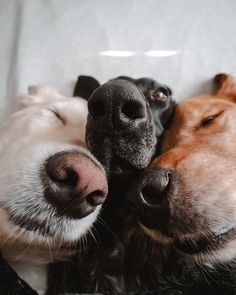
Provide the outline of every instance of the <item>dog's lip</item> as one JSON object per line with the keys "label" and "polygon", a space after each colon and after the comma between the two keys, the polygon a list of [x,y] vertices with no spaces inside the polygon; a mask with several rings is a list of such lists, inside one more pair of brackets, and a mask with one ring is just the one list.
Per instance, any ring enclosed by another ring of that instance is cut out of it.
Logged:
{"label": "dog's lip", "polygon": [[72,201],[69,205],[62,209],[58,209],[57,212],[60,216],[66,216],[72,219],[81,219],[91,214],[95,211],[96,207],[90,206],[92,205],[87,205],[86,208],[81,208],[76,206],[77,201],[72,200]]}
{"label": "dog's lip", "polygon": [[203,232],[198,236],[200,237],[194,239],[194,234],[191,239],[189,238],[184,238],[182,239],[174,237],[171,237],[165,234],[162,230],[150,228],[138,219],[138,224],[141,230],[148,236],[152,239],[158,242],[166,244],[172,244],[177,251],[183,255],[188,256],[192,256],[202,254],[208,254],[213,251],[220,249],[224,244],[236,237],[236,226],[223,227],[219,230],[213,232],[207,235]]}
{"label": "dog's lip", "polygon": [[173,243],[173,238],[166,235],[160,230],[153,229],[148,227],[142,222],[139,219],[138,224],[139,226],[142,231],[148,236],[152,239],[163,244],[169,244]]}
{"label": "dog's lip", "polygon": [[174,245],[177,250],[186,255],[195,255],[207,253],[218,250],[220,248],[226,243],[231,240],[235,238],[236,234],[236,227],[228,226],[230,227],[223,227],[219,230],[215,231],[208,235],[203,233],[199,236],[199,238],[194,240],[192,239],[175,240]]}
{"label": "dog's lip", "polygon": [[40,231],[41,234],[45,236],[50,236],[50,230],[48,226],[46,221],[39,222],[39,221],[30,218],[24,217],[26,218],[20,218],[14,217],[12,216],[11,218],[16,225],[23,229],[27,231]]}
{"label": "dog's lip", "polygon": [[[18,217],[11,214],[10,213],[11,220],[12,220],[14,224],[27,231],[34,231],[34,232],[38,231],[44,236],[53,236],[50,230],[50,226],[46,220],[42,221],[39,221],[35,219],[27,217],[22,218],[22,216],[18,218]],[[82,213],[80,209],[74,208],[71,206],[67,206],[69,207],[64,208],[64,210],[57,210],[57,214],[60,218],[61,217],[73,219],[81,219],[89,215],[95,211],[95,207],[90,206],[86,211],[83,212]],[[73,205],[73,202],[72,204],[69,205]],[[78,216],[79,213],[79,218]]]}

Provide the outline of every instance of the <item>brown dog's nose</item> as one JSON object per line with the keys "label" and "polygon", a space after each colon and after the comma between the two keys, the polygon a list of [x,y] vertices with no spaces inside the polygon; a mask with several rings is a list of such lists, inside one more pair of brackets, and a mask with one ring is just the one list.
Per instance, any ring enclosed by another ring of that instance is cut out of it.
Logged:
{"label": "brown dog's nose", "polygon": [[133,208],[136,210],[138,219],[142,224],[149,228],[158,229],[162,231],[167,235],[171,236],[170,225],[170,220],[169,195],[168,197],[171,178],[171,173],[166,170],[158,168],[152,169],[147,169],[144,173],[140,175],[132,185],[128,193],[127,200],[132,203]]}
{"label": "brown dog's nose", "polygon": [[162,169],[148,169],[138,178],[132,186],[130,193],[129,199],[134,203],[139,206],[150,207],[155,207],[160,208],[166,205],[167,191],[168,185],[170,181],[170,172]]}
{"label": "brown dog's nose", "polygon": [[78,152],[62,152],[54,155],[47,160],[45,167],[46,176],[45,192],[45,197],[52,205],[56,207],[59,213],[66,215],[72,218],[82,218],[93,212],[97,206],[102,204],[105,200],[108,190],[106,177],[104,172],[94,160],[88,156]]}

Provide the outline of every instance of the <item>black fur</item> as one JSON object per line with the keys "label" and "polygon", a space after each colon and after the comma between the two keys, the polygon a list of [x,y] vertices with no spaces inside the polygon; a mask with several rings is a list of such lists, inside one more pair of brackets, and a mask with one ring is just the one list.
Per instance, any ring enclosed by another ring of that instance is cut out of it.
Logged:
{"label": "black fur", "polygon": [[37,295],[38,293],[31,288],[25,281],[23,281],[4,259],[0,253],[0,294],[3,295]]}
{"label": "black fur", "polygon": [[200,265],[192,264],[183,260],[173,246],[164,246],[148,237],[140,230],[135,217],[135,212],[131,213],[123,232],[127,236],[123,236],[124,250],[124,275],[126,290],[127,294],[135,290],[136,292],[149,291],[150,294],[165,295],[227,295],[236,294],[236,261],[232,261],[224,264],[219,264],[214,267],[205,265]]}

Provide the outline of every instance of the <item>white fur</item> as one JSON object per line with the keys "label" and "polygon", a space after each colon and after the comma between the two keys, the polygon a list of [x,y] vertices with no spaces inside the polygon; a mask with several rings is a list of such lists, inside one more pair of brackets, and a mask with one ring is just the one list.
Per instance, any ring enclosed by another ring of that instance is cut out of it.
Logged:
{"label": "white fur", "polygon": [[[69,98],[61,96],[53,88],[33,86],[29,88],[29,94],[22,101],[24,108],[15,113],[11,117],[0,129],[0,247],[5,257],[13,267],[27,282],[41,294],[45,292],[46,274],[46,263],[55,258],[62,258],[69,251],[65,249],[66,244],[76,241],[87,232],[95,220],[100,209],[100,206],[90,215],[80,220],[75,220],[65,217],[58,217],[54,207],[45,201],[43,185],[40,177],[40,173],[47,158],[58,152],[75,150],[88,156],[99,165],[89,152],[84,147],[85,126],[87,117],[87,104],[85,100],[77,98]],[[44,236],[38,231],[25,230],[14,223],[15,218],[19,219],[24,218],[46,224],[49,228],[49,236]],[[65,124],[57,117],[53,111],[58,112],[65,122]]]}

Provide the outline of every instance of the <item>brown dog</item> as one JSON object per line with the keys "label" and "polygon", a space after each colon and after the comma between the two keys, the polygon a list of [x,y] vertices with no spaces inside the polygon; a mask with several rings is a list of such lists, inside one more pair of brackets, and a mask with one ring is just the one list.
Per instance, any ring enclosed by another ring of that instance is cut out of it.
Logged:
{"label": "brown dog", "polygon": [[164,136],[162,148],[163,154],[154,160],[149,168],[135,184],[135,188],[131,195],[134,199],[138,210],[138,217],[141,228],[150,237],[162,244],[169,245],[185,260],[200,264],[206,264],[213,266],[219,263],[226,263],[236,258],[236,103],[236,80],[231,76],[224,74],[218,74],[214,80],[218,90],[214,95],[201,95],[182,102],[177,106],[174,118],[171,126]]}

